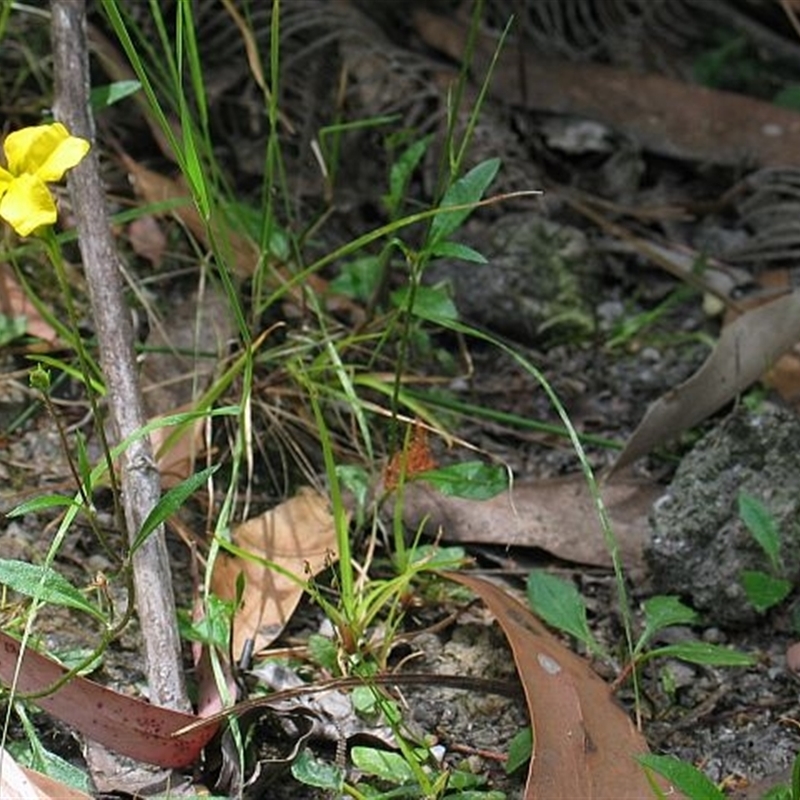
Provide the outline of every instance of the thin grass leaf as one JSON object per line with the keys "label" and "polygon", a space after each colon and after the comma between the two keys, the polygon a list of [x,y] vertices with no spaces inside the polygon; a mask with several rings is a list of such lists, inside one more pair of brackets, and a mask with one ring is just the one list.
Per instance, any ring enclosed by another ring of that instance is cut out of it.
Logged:
{"label": "thin grass leaf", "polygon": [[21,594],[51,604],[74,609],[86,613],[105,624],[107,618],[97,607],[90,603],[78,589],[52,568],[33,564],[18,560],[2,559],[0,563],[0,583]]}
{"label": "thin grass leaf", "polygon": [[194,474],[167,492],[153,508],[144,521],[140,530],[131,548],[131,552],[135,552],[155,529],[162,524],[182,506],[194,492],[198,490],[218,469],[220,465],[214,465]]}

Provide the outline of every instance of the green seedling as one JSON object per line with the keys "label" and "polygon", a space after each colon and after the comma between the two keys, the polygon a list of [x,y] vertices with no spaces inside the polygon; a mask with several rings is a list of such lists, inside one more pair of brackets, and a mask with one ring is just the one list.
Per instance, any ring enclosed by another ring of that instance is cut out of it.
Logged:
{"label": "green seedling", "polygon": [[739,516],[768,559],[770,567],[770,572],[758,570],[744,570],[741,575],[742,584],[747,597],[758,612],[762,613],[779,604],[787,597],[792,588],[792,583],[782,576],[784,571],[781,555],[781,537],[773,516],[762,502],[745,492],[741,492],[738,499]]}
{"label": "green seedling", "polygon": [[[634,644],[626,674],[656,658],[675,658],[696,664],[714,666],[750,666],[755,660],[750,656],[722,646],[699,641],[689,641],[654,648],[648,647],[655,635],[662,630],[677,625],[695,625],[698,621],[698,614],[674,596],[655,596],[643,602],[644,626]],[[528,577],[527,590],[530,607],[548,624],[572,636],[584,645],[591,654],[611,660],[608,655],[597,641],[588,625],[585,601],[572,583],[552,575],[543,570],[533,570]]]}

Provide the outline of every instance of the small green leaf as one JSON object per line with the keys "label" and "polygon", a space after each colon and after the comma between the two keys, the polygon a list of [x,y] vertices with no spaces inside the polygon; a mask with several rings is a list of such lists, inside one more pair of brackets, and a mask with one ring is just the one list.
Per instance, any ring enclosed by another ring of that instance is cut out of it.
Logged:
{"label": "small green leaf", "polygon": [[694,766],[673,756],[665,756],[653,754],[645,754],[637,757],[639,763],[661,775],[674,784],[677,789],[693,800],[724,800],[725,796],[709,778]]}
{"label": "small green leaf", "polygon": [[315,633],[309,635],[306,643],[311,659],[317,664],[333,674],[337,674],[340,668],[338,662],[338,649],[335,643],[328,637]]}
{"label": "small green leaf", "polygon": [[391,294],[391,299],[396,308],[401,308],[415,316],[434,322],[456,320],[458,316],[457,310],[446,289],[441,286],[432,287],[424,286],[418,286],[414,294],[413,308],[408,308],[411,301],[411,287],[405,286]]}
{"label": "small green leaf", "polygon": [[423,157],[432,140],[432,136],[427,136],[408,147],[391,167],[389,182],[390,193],[384,199],[390,218],[396,216],[400,209],[409,183],[414,171]]}
{"label": "small green leaf", "polygon": [[527,584],[527,597],[532,610],[552,626],[573,636],[584,644],[593,652],[601,654],[602,649],[595,639],[588,627],[586,608],[583,599],[573,584],[538,568],[529,574]]}
{"label": "small green leaf", "polygon": [[141,88],[141,84],[135,80],[122,80],[106,85],[93,88],[90,93],[90,104],[92,109],[96,111],[112,105],[131,95],[136,93]]}
{"label": "small green leaf", "polygon": [[28,563],[23,561],[1,559],[0,564],[0,583],[21,594],[49,603],[82,611],[105,623],[106,619],[103,613],[86,599],[82,593],[52,568]]}
{"label": "small green leaf", "polygon": [[353,709],[362,717],[373,718],[380,712],[380,707],[374,690],[368,686],[355,687],[351,693],[351,700],[353,705]]}
{"label": "small green leaf", "polygon": [[198,489],[216,472],[220,465],[214,465],[194,474],[171,489],[163,496],[147,516],[131,548],[131,552],[136,551],[153,531],[180,508],[193,493]]}
{"label": "small green leaf", "polygon": [[351,757],[354,765],[363,772],[395,784],[402,784],[416,781],[415,773],[403,756],[398,753],[361,746],[354,746],[351,751]]}
{"label": "small green leaf", "polygon": [[748,599],[758,612],[762,613],[782,602],[792,590],[792,583],[788,580],[774,577],[761,571],[753,570],[744,570],[741,574],[741,582]]}
{"label": "small green leaf", "polygon": [[495,496],[508,488],[508,473],[502,466],[489,464],[478,461],[471,461],[414,474],[414,480],[421,480],[434,486],[444,495],[479,500],[484,500]]}
{"label": "small green leaf", "polygon": [[719,645],[697,641],[690,641],[653,649],[644,654],[642,661],[662,657],[672,657],[696,664],[714,666],[737,666],[741,667],[753,665],[756,660],[753,656]]}
{"label": "small green leaf", "polygon": [[203,617],[197,620],[190,617],[188,613],[179,610],[179,629],[181,637],[189,641],[194,641],[213,646],[223,651],[227,649],[231,632],[231,623],[236,605],[233,601],[224,600],[214,594],[210,594],[207,601],[206,612]]}
{"label": "small green leaf", "polygon": [[777,529],[774,518],[768,509],[756,498],[741,491],[738,498],[739,516],[767,556],[773,569],[777,572],[780,568],[780,535]]}
{"label": "small green leaf", "polygon": [[486,258],[479,252],[467,245],[460,243],[449,241],[444,241],[435,244],[431,250],[431,256],[445,258],[454,258],[466,261],[480,264],[484,264],[488,263]]}
{"label": "small green leaf", "polygon": [[[449,207],[474,204],[480,201],[484,193],[495,177],[500,167],[500,161],[497,157],[485,161],[478,165],[452,184],[445,194],[440,205],[443,210]],[[470,208],[463,208],[456,211],[441,213],[437,214],[433,219],[430,232],[430,244],[435,245],[447,238],[458,229],[474,209]]]}
{"label": "small green leaf", "polygon": [[531,726],[526,726],[519,731],[514,736],[509,743],[508,756],[505,766],[505,770],[507,774],[511,774],[526,764],[530,759],[532,754],[533,740],[533,734]]}
{"label": "small green leaf", "polygon": [[331,292],[343,295],[364,302],[370,300],[377,288],[381,279],[381,262],[377,256],[367,256],[342,264],[339,275],[330,282],[329,287]]}
{"label": "small green leaf", "polygon": [[681,602],[676,596],[654,596],[643,602],[643,609],[645,617],[645,628],[637,644],[637,652],[650,640],[655,633],[668,627],[676,625],[690,625],[696,623],[699,615],[692,609]]}
{"label": "small green leaf", "polygon": [[407,563],[411,566],[420,566],[430,570],[449,570],[458,569],[463,566],[466,560],[466,554],[463,548],[455,546],[449,547],[442,547],[430,545],[419,545],[410,550]]}
{"label": "small green leaf", "polygon": [[337,796],[341,795],[344,784],[344,776],[341,769],[333,764],[317,760],[308,749],[303,749],[292,764],[291,771],[295,779],[306,785],[320,788],[333,793]]}

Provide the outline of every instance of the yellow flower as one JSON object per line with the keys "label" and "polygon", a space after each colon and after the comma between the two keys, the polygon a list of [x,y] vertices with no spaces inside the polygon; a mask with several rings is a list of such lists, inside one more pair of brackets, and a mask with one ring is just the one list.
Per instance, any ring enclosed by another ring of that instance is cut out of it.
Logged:
{"label": "yellow flower", "polygon": [[72,136],[61,123],[24,128],[9,134],[4,141],[7,169],[0,167],[0,218],[5,220],[22,236],[27,236],[41,226],[53,224],[57,217],[55,201],[46,183],[60,180],[66,171],[77,165],[89,150],[90,144],[87,140]]}

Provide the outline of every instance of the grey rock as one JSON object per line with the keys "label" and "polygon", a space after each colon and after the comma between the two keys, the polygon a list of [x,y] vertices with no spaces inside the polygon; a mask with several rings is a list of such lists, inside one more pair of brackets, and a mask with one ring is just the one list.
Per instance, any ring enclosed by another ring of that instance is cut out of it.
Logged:
{"label": "grey rock", "polygon": [[748,569],[770,572],[769,560],[738,517],[738,496],[743,491],[760,500],[773,515],[782,538],[783,576],[796,584],[800,578],[800,422],[792,412],[769,406],[756,413],[741,409],[731,415],[698,443],[683,460],[666,494],[655,503],[651,516],[651,538],[645,549],[645,557],[651,570],[656,591],[688,597],[707,622],[729,628],[740,628],[754,624],[759,616],[746,597],[741,582],[741,571]]}

